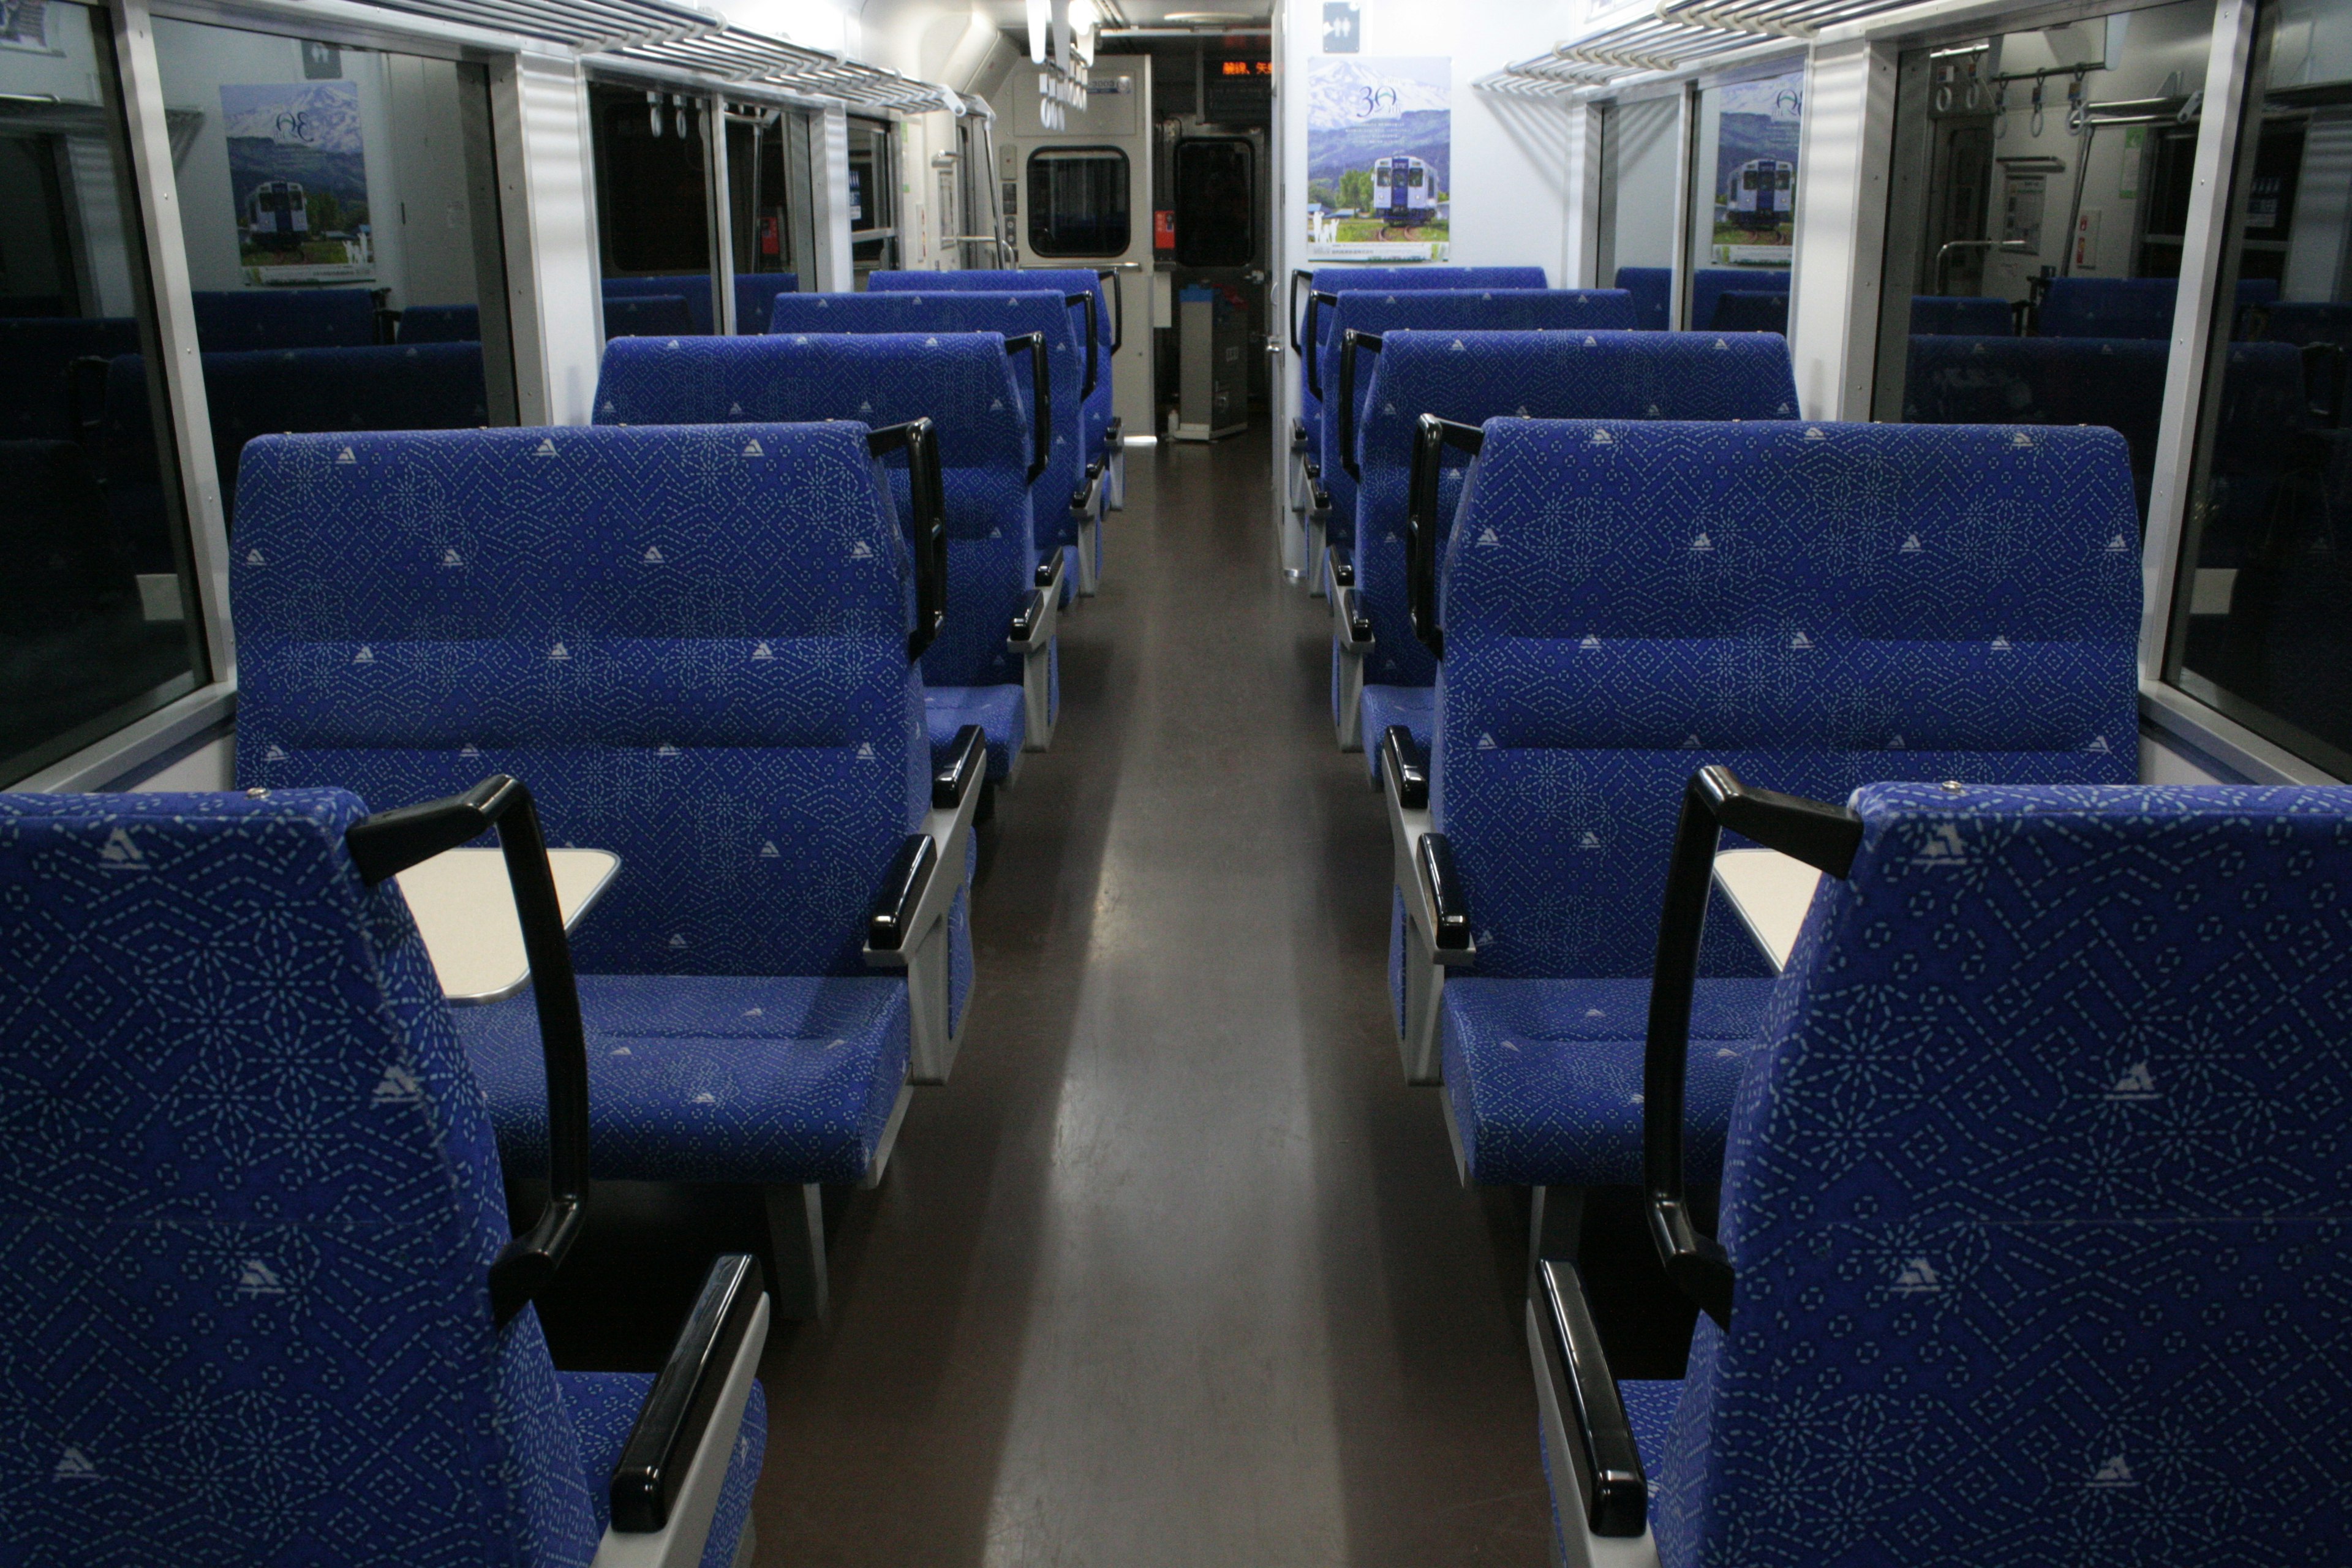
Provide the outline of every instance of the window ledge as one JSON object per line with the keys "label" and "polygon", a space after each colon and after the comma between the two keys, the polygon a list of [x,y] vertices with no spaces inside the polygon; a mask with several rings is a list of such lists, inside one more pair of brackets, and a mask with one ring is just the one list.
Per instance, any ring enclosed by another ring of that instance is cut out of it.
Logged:
{"label": "window ledge", "polygon": [[2252,783],[2279,784],[2330,784],[2345,782],[2172,686],[2143,679],[2139,688],[2141,717],[2153,728],[2182,742]]}

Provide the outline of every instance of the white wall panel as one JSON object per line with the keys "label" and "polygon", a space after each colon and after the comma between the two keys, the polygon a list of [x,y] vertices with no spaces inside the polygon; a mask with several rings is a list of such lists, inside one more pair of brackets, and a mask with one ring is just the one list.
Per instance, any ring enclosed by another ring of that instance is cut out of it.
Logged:
{"label": "white wall panel", "polygon": [[584,81],[575,63],[550,57],[517,56],[510,77],[494,83],[503,218],[507,230],[509,297],[514,321],[520,420],[524,424],[588,424],[604,339]]}
{"label": "white wall panel", "polygon": [[1864,419],[1868,417],[1893,120],[1895,52],[1885,45],[1856,42],[1817,47],[1810,63],[1801,131],[1790,321],[1790,346],[1801,410],[1809,419]]}

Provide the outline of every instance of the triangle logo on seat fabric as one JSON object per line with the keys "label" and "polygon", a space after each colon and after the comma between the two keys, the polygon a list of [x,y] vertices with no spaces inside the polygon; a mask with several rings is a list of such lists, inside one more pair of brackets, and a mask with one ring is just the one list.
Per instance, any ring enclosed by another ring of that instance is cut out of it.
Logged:
{"label": "triangle logo on seat fabric", "polygon": [[464,564],[463,559],[454,547],[445,549],[440,564],[446,568],[462,568]]}
{"label": "triangle logo on seat fabric", "polygon": [[1798,630],[1791,638],[1789,647],[1794,650],[1807,650],[1815,646],[1802,630]]}
{"label": "triangle logo on seat fabric", "polygon": [[417,1104],[421,1102],[422,1091],[419,1082],[405,1066],[396,1062],[388,1065],[371,1096],[372,1103],[378,1106]]}
{"label": "triangle logo on seat fabric", "polygon": [[2083,748],[2085,752],[2108,753],[2111,750],[2104,735],[2095,735]]}
{"label": "triangle logo on seat fabric", "polygon": [[780,858],[780,852],[774,841],[764,841],[759,854],[759,858],[773,859]]}
{"label": "triangle logo on seat fabric", "polygon": [[267,563],[263,553],[257,548],[249,549],[246,561],[247,564],[256,567],[265,566]]}
{"label": "triangle logo on seat fabric", "polygon": [[688,944],[683,933],[673,933],[668,942],[667,946],[672,950],[685,950]]}
{"label": "triangle logo on seat fabric", "polygon": [[1695,552],[1711,552],[1715,548],[1708,534],[1703,531],[1692,542],[1688,549]]}
{"label": "triangle logo on seat fabric", "polygon": [[353,465],[356,461],[354,450],[351,446],[345,445],[341,448],[335,460],[338,465]]}
{"label": "triangle logo on seat fabric", "polygon": [[751,657],[753,661],[772,661],[775,656],[769,642],[762,640],[756,643]]}
{"label": "triangle logo on seat fabric", "polygon": [[2099,1466],[2086,1484],[2090,1488],[2105,1489],[2112,1489],[2135,1488],[2139,1484],[2134,1477],[2125,1456],[2118,1454],[2109,1458]]}
{"label": "triangle logo on seat fabric", "polygon": [[1499,540],[1492,527],[1484,528],[1475,543],[1481,547],[1498,547]]}
{"label": "triangle logo on seat fabric", "polygon": [[145,870],[151,868],[142,852],[139,850],[123,827],[118,826],[112,830],[100,851],[100,863],[106,869]]}
{"label": "triangle logo on seat fabric", "polygon": [[286,1289],[279,1278],[264,1259],[249,1258],[241,1263],[236,1288],[240,1295],[254,1297],[268,1295],[285,1295]]}
{"label": "triangle logo on seat fabric", "polygon": [[1824,442],[1827,438],[1825,433],[1817,426],[1809,426],[1805,432],[1803,439],[1809,442]]}
{"label": "triangle logo on seat fabric", "polygon": [[1923,552],[1923,546],[1919,537],[1916,532],[1907,534],[1898,552],[1904,553],[1919,553]]}
{"label": "triangle logo on seat fabric", "polygon": [[273,743],[267,750],[264,758],[265,762],[282,762],[288,760],[288,754],[279,745]]}
{"label": "triangle logo on seat fabric", "polygon": [[1598,650],[1601,646],[1601,640],[1596,635],[1589,634],[1581,639],[1579,645],[1580,650]]}
{"label": "triangle logo on seat fabric", "polygon": [[71,1446],[65,1447],[53,1471],[53,1479],[61,1481],[102,1479],[100,1472],[81,1448]]}
{"label": "triangle logo on seat fabric", "polygon": [[1496,749],[1496,743],[1490,733],[1482,733],[1476,743],[1476,749],[1482,751],[1489,751]]}
{"label": "triangle logo on seat fabric", "polygon": [[1681,749],[1700,749],[1703,744],[1699,736],[1694,731],[1686,736],[1681,745]]}
{"label": "triangle logo on seat fabric", "polygon": [[570,660],[572,657],[564,644],[559,640],[551,648],[548,658],[551,662],[565,662]]}
{"label": "triangle logo on seat fabric", "polygon": [[2112,536],[2105,547],[2108,552],[2121,553],[2128,551],[2129,546],[2123,535],[2118,533]]}
{"label": "triangle logo on seat fabric", "polygon": [[872,761],[876,759],[876,752],[870,742],[861,742],[858,746],[855,754],[858,761]]}
{"label": "triangle logo on seat fabric", "polygon": [[543,458],[552,458],[558,455],[556,447],[551,437],[543,437],[532,452],[534,456]]}
{"label": "triangle logo on seat fabric", "polygon": [[764,457],[764,452],[756,437],[747,440],[740,455],[747,458]]}
{"label": "triangle logo on seat fabric", "polygon": [[665,563],[667,558],[656,544],[647,548],[641,558],[644,563],[659,565]]}
{"label": "triangle logo on seat fabric", "polygon": [[1579,847],[1585,850],[1596,850],[1601,847],[1601,842],[1597,834],[1587,829],[1580,837]]}
{"label": "triangle logo on seat fabric", "polygon": [[370,665],[376,661],[371,645],[361,645],[351,661],[356,665]]}
{"label": "triangle logo on seat fabric", "polygon": [[468,742],[462,746],[458,754],[462,757],[470,758],[478,758],[480,754],[479,749],[474,742]]}
{"label": "triangle logo on seat fabric", "polygon": [[1940,1294],[1944,1287],[1929,1260],[1924,1257],[1916,1257],[1905,1261],[1891,1287],[1895,1293],[1902,1295]]}
{"label": "triangle logo on seat fabric", "polygon": [[2149,1063],[2144,1060],[2130,1067],[2103,1098],[2110,1101],[2146,1102],[2160,1099],[2160,1093],[2154,1082]]}

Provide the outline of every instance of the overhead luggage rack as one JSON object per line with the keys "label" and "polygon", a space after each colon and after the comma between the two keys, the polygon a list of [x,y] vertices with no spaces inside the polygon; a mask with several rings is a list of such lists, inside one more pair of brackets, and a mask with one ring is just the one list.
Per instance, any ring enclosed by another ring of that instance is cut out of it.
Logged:
{"label": "overhead luggage rack", "polygon": [[1752,50],[1767,50],[1774,42],[1810,40],[1825,29],[1901,8],[1915,0],[1658,0],[1654,9],[1559,45],[1549,54],[1513,63],[1473,83],[1475,89],[1493,94],[1541,97],[1563,97],[1591,93],[1636,76],[1674,72]]}
{"label": "overhead luggage rack", "polygon": [[726,30],[725,20],[711,11],[669,0],[370,0],[379,8],[476,28],[484,27],[563,45],[583,53],[714,34]]}

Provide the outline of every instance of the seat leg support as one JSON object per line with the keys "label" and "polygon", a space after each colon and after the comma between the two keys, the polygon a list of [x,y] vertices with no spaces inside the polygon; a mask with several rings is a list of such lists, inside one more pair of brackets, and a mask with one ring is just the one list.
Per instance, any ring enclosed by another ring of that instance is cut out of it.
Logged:
{"label": "seat leg support", "polygon": [[1575,1261],[1579,1256],[1584,1193],[1580,1187],[1540,1186],[1533,1187],[1529,1220],[1529,1255],[1528,1289],[1531,1295],[1538,1289],[1540,1263],[1547,1259]]}
{"label": "seat leg support", "polygon": [[1078,521],[1076,547],[1078,570],[1076,590],[1079,596],[1091,597],[1097,594],[1098,574],[1097,535],[1100,519],[1090,513]]}
{"label": "seat leg support", "polygon": [[1307,511],[1306,521],[1302,570],[1308,591],[1316,597],[1324,597],[1326,594],[1324,565],[1327,552],[1326,532],[1328,512],[1318,507]]}
{"label": "seat leg support", "polygon": [[1052,649],[1050,644],[1023,655],[1023,692],[1024,724],[1024,751],[1046,751],[1051,745],[1055,718],[1052,701]]}
{"label": "seat leg support", "polygon": [[1432,1085],[1443,1081],[1437,1028],[1444,978],[1444,967],[1438,963],[1417,922],[1409,918],[1405,923],[1405,952],[1403,972],[1405,990],[1401,1051],[1406,1080],[1413,1085]]}
{"label": "seat leg support", "polygon": [[[919,1084],[945,1084],[961,1045],[962,1027],[950,1027],[950,922],[943,919],[934,921],[906,965],[910,1013],[909,1081]],[[963,867],[960,859],[951,869],[960,881]]]}
{"label": "seat leg support", "polygon": [[764,1189],[774,1280],[772,1292],[777,1316],[793,1321],[824,1321],[829,1310],[829,1282],[825,1254],[822,1188],[816,1184],[772,1185]]}

